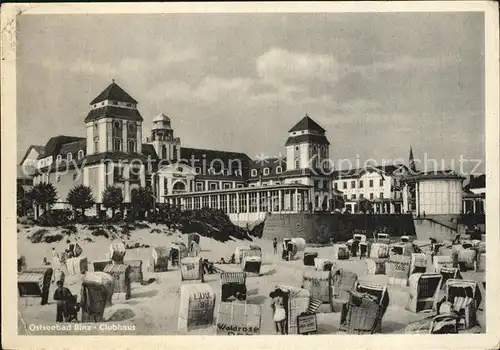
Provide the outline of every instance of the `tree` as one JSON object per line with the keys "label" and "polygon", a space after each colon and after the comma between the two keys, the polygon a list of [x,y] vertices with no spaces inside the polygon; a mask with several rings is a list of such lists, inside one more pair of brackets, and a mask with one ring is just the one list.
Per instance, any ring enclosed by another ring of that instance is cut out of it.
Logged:
{"label": "tree", "polygon": [[20,216],[25,216],[27,211],[32,207],[33,203],[31,196],[31,192],[29,191],[25,191],[22,185],[18,183],[17,186],[17,215]]}
{"label": "tree", "polygon": [[145,187],[141,187],[132,191],[131,196],[131,205],[134,212],[143,214],[151,211],[154,205],[154,198],[150,188]]}
{"label": "tree", "polygon": [[368,213],[372,212],[373,208],[373,204],[368,199],[364,198],[359,201],[359,211],[363,213]]}
{"label": "tree", "polygon": [[102,204],[105,208],[113,210],[112,211],[112,216],[114,217],[116,209],[120,208],[120,207],[124,200],[122,190],[119,188],[115,186],[108,186],[102,193]]}
{"label": "tree", "polygon": [[57,191],[52,183],[41,182],[33,187],[31,192],[33,201],[37,206],[42,206],[45,212],[49,211],[52,205],[58,200]]}
{"label": "tree", "polygon": [[67,202],[75,209],[81,209],[82,216],[85,217],[85,210],[91,208],[95,203],[92,193],[92,191],[90,187],[83,185],[77,185],[68,192],[67,198]]}

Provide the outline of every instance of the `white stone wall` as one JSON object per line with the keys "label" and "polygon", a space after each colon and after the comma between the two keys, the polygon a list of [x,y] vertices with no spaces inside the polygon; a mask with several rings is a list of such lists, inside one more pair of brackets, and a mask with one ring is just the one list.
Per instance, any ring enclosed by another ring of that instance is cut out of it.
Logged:
{"label": "white stone wall", "polygon": [[419,205],[421,215],[424,211],[428,215],[460,214],[462,207],[462,195],[463,191],[462,186],[462,181],[457,179],[430,179],[426,180],[421,180],[419,184]]}

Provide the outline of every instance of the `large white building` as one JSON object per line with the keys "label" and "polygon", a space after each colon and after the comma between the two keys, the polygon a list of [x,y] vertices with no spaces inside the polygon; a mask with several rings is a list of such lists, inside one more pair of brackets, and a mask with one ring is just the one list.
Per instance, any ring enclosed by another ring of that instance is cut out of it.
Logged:
{"label": "large white building", "polygon": [[402,213],[403,195],[401,184],[402,177],[408,174],[408,168],[403,165],[398,166],[394,165],[389,166],[368,166],[364,168],[335,172],[333,182],[334,188],[342,193],[345,203],[346,209],[352,213],[356,213],[360,210],[359,205],[360,201],[365,199],[371,202],[374,213]]}

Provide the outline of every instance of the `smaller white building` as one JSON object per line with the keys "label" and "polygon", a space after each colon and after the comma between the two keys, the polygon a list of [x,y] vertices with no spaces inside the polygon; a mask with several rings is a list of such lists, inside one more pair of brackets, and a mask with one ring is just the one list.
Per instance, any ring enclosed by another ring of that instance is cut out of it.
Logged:
{"label": "smaller white building", "polygon": [[452,171],[434,171],[406,177],[403,181],[406,194],[403,196],[404,202],[403,204],[404,208],[409,208],[409,188],[414,184],[415,191],[416,213],[417,216],[433,215],[459,215],[462,211],[463,189],[462,184],[465,179]]}

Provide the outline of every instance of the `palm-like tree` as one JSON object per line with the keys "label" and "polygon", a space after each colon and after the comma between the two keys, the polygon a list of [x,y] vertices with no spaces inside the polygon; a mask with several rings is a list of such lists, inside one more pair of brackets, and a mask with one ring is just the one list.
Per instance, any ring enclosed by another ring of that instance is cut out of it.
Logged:
{"label": "palm-like tree", "polygon": [[119,188],[115,186],[108,186],[102,193],[102,204],[105,208],[113,210],[112,211],[112,216],[114,217],[116,209],[120,208],[120,207],[124,200],[122,190]]}
{"label": "palm-like tree", "polygon": [[81,209],[82,216],[85,217],[85,210],[91,208],[95,203],[92,193],[92,191],[90,187],[83,185],[77,185],[68,192],[67,198],[67,202],[75,209]]}
{"label": "palm-like tree", "polygon": [[57,191],[52,183],[41,182],[34,186],[31,192],[31,196],[34,203],[39,207],[41,206],[45,212],[49,211],[52,205],[58,200]]}
{"label": "palm-like tree", "polygon": [[137,213],[142,213],[149,212],[153,209],[154,203],[154,198],[151,189],[146,187],[141,187],[131,192],[131,202],[132,210]]}
{"label": "palm-like tree", "polygon": [[22,185],[21,184],[17,184],[17,212],[18,216],[24,216],[29,208],[32,207],[33,202],[31,196],[31,192],[29,191],[25,191]]}

